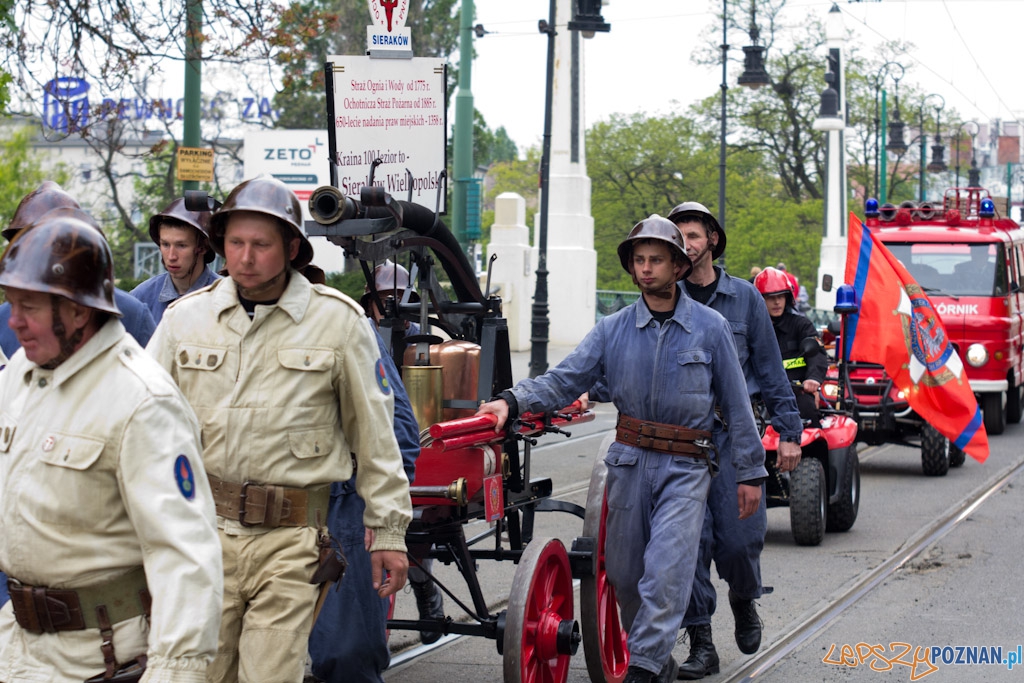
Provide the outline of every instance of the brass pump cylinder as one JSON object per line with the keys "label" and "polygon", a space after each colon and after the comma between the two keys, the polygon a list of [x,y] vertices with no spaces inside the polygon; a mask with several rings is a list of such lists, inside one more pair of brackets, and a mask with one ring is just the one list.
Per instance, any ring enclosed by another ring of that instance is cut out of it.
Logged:
{"label": "brass pump cylinder", "polygon": [[442,421],[443,395],[442,366],[429,366],[407,365],[403,367],[403,379],[410,401],[415,418],[421,431],[427,429],[432,425]]}

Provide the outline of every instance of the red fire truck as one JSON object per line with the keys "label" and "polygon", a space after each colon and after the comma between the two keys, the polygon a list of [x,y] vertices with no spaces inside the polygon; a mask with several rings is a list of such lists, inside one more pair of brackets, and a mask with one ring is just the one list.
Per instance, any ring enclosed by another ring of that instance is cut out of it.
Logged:
{"label": "red fire truck", "polygon": [[1003,433],[1006,422],[1018,423],[1022,415],[1022,342],[1024,338],[1024,293],[1021,288],[1024,275],[1024,231],[1015,221],[997,215],[995,205],[987,190],[979,187],[948,188],[941,204],[905,202],[898,207],[888,204],[879,207],[875,200],[867,200],[865,214],[867,228],[900,260],[931,299],[967,369],[967,376],[983,411],[985,428],[990,435]]}

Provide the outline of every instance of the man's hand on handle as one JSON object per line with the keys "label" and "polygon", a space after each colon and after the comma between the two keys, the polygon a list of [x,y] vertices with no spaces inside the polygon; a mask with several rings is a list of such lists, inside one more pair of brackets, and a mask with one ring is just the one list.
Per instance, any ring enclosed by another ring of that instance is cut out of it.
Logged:
{"label": "man's hand on handle", "polygon": [[477,415],[489,414],[494,415],[497,419],[494,429],[496,433],[500,432],[504,426],[509,414],[509,407],[507,402],[502,399],[497,399],[481,404],[476,414]]}

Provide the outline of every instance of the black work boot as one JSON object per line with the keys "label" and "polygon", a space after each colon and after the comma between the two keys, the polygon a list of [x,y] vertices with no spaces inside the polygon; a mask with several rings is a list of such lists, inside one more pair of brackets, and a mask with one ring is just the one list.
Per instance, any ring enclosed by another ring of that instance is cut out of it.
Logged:
{"label": "black work boot", "polygon": [[720,660],[712,640],[711,624],[700,625],[685,627],[690,641],[690,654],[686,661],[679,666],[677,679],[682,680],[699,680],[707,675],[720,673]]}
{"label": "black work boot", "polygon": [[746,600],[736,597],[730,589],[729,594],[729,601],[735,620],[735,638],[740,651],[747,655],[755,653],[759,649],[762,635],[762,623],[757,613],[755,604],[753,600]]}
{"label": "black work boot", "polygon": [[[420,620],[444,620],[443,596],[435,583],[431,579],[424,582],[410,582],[415,597]],[[419,635],[422,643],[428,645],[438,641],[443,634],[437,631],[420,631]]]}
{"label": "black work boot", "polygon": [[655,674],[651,672],[636,666],[629,666],[623,683],[653,683]]}

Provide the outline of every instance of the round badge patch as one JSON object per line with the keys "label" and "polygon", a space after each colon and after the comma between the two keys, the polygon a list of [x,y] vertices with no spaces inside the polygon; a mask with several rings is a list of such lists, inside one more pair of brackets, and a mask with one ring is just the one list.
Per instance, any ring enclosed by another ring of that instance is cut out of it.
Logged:
{"label": "round badge patch", "polygon": [[379,388],[385,395],[390,394],[391,388],[386,373],[384,364],[382,359],[377,359],[375,367],[375,374]]}
{"label": "round badge patch", "polygon": [[195,484],[193,471],[188,458],[183,454],[178,456],[175,462],[174,469],[175,479],[179,489],[186,500],[192,500],[195,495]]}

